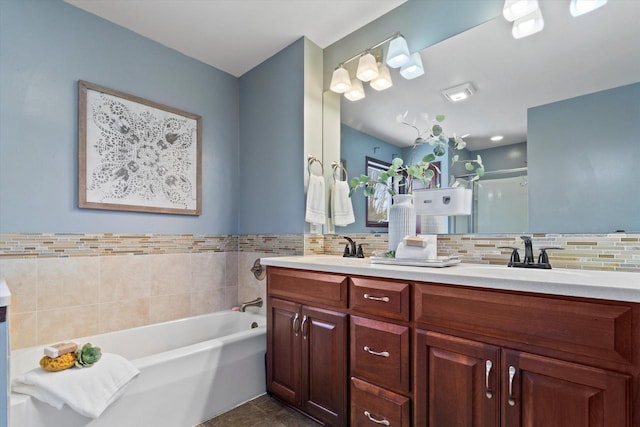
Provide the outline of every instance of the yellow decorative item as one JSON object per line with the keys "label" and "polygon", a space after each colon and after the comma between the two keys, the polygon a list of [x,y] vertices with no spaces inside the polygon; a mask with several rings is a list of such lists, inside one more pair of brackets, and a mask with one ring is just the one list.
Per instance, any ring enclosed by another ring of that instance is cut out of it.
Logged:
{"label": "yellow decorative item", "polygon": [[40,361],[40,365],[44,370],[52,372],[64,370],[74,366],[76,361],[76,357],[75,353],[66,353],[66,354],[53,358],[46,356],[42,357]]}

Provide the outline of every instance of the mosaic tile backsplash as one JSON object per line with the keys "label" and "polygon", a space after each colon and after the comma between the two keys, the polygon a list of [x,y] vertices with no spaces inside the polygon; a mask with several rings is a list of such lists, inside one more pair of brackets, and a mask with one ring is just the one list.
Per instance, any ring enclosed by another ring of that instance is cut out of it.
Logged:
{"label": "mosaic tile backsplash", "polygon": [[[35,234],[1,233],[0,238],[0,276],[6,278],[13,295],[10,311],[12,349],[143,325],[226,309],[257,296],[266,297],[265,281],[257,281],[249,271],[256,259],[266,256],[280,256],[322,254],[342,255],[346,241],[339,235],[246,235],[240,236],[73,234]],[[533,234],[534,249],[541,246],[561,246],[563,251],[550,251],[550,261],[555,268],[566,268],[640,272],[640,233],[571,235],[551,234]],[[437,238],[439,255],[459,254],[465,262],[507,265],[510,252],[497,246],[514,246],[523,247],[519,235],[442,235]],[[362,244],[367,257],[373,250],[387,250],[387,234],[359,234],[350,236]]]}

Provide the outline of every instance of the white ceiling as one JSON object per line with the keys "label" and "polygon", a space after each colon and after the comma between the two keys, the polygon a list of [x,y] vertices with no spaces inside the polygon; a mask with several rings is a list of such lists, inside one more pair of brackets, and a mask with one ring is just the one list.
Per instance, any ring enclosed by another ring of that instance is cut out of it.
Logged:
{"label": "white ceiling", "polygon": [[[489,148],[498,145],[488,140],[491,135],[504,134],[502,145],[526,141],[527,108],[640,81],[640,0],[610,0],[604,7],[574,19],[569,12],[569,0],[541,0],[540,4],[545,23],[543,32],[516,41],[511,35],[511,24],[501,16],[422,51],[425,75],[408,82],[392,69],[393,87],[379,93],[365,85],[366,98],[355,103],[342,99],[342,123],[399,146],[410,146],[416,137],[416,131],[395,121],[396,116],[409,110],[408,119],[418,118],[416,125],[425,130],[429,125],[419,119],[421,113],[445,115],[444,130],[458,135],[471,134],[465,139],[471,149]],[[470,81],[477,89],[477,94],[465,101],[455,104],[446,101],[440,91]],[[604,127],[607,111],[602,111]]]}
{"label": "white ceiling", "polygon": [[245,73],[301,37],[305,36],[322,48],[326,47],[398,6],[407,0],[87,0],[65,0],[66,2],[106,19],[180,52],[238,77]]}

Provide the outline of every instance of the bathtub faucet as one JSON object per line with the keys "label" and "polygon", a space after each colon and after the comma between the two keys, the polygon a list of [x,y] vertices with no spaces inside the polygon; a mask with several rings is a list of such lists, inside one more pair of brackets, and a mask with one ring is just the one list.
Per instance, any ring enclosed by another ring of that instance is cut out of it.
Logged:
{"label": "bathtub faucet", "polygon": [[262,307],[263,305],[263,298],[259,297],[255,299],[247,302],[242,303],[241,306],[240,310],[241,312],[245,312],[247,307],[252,306],[258,307]]}

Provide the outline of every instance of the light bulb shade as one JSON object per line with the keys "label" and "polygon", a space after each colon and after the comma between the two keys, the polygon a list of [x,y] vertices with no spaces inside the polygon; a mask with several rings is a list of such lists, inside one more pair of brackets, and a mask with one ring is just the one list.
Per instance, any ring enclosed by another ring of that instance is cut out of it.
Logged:
{"label": "light bulb shade", "polygon": [[386,63],[389,67],[393,68],[397,68],[401,67],[407,63],[410,58],[410,54],[406,40],[401,36],[399,36],[390,41],[386,59]]}
{"label": "light bulb shade", "polygon": [[590,12],[606,4],[608,0],[571,0],[570,7],[570,14],[574,17]]}
{"label": "light bulb shade", "polygon": [[333,73],[330,85],[330,90],[337,93],[343,93],[350,89],[351,85],[351,80],[349,74],[347,70],[341,66],[341,67],[335,69]]}
{"label": "light bulb shade", "polygon": [[378,77],[370,81],[370,86],[377,91],[381,91],[387,89],[393,85],[389,69],[387,66],[381,63],[378,63],[378,68],[379,72]]}
{"label": "light bulb shade", "polygon": [[503,10],[503,16],[507,21],[512,22],[535,11],[539,9],[538,0],[506,0]]}
{"label": "light bulb shade", "polygon": [[519,39],[536,33],[540,31],[544,28],[544,21],[540,10],[539,9],[525,16],[518,19],[513,23],[512,34],[515,39]]}
{"label": "light bulb shade", "polygon": [[368,82],[377,77],[379,73],[377,65],[376,58],[370,53],[366,53],[360,57],[356,74],[357,78],[364,82]]}
{"label": "light bulb shade", "polygon": [[365,94],[364,89],[362,83],[359,79],[355,78],[351,80],[351,85],[350,89],[345,92],[344,95],[348,100],[352,101],[356,101],[364,98]]}
{"label": "light bulb shade", "polygon": [[420,76],[424,74],[424,70],[420,54],[421,53],[417,52],[412,54],[408,63],[401,67],[400,73],[404,78],[408,80],[413,79]]}

